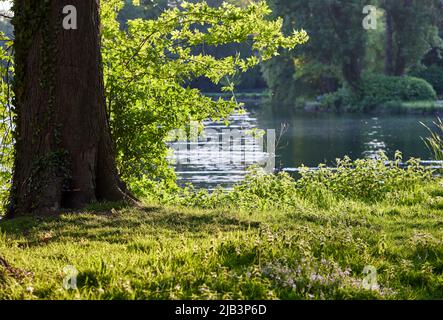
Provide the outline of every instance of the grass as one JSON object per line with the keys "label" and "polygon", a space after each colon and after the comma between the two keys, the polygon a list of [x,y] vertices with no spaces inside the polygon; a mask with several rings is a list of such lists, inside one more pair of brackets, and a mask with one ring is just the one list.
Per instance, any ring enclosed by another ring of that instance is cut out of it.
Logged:
{"label": "grass", "polygon": [[440,117],[436,119],[438,120],[434,121],[434,125],[437,129],[438,130],[433,130],[423,123],[421,123],[429,132],[430,136],[424,139],[424,141],[426,145],[433,155],[435,159],[439,161],[443,161],[443,121]]}
{"label": "grass", "polygon": [[[148,204],[141,209],[106,204],[93,206],[82,213],[67,213],[48,218],[29,217],[0,221],[0,255],[8,262],[9,267],[0,266],[0,299],[267,299],[443,299],[443,182],[434,179],[410,192],[396,192],[378,202],[344,199],[336,200],[333,206],[323,208],[301,198],[286,209],[255,210],[251,209],[204,209]],[[65,276],[64,269],[68,264],[78,269],[77,290],[65,290],[62,286]],[[377,278],[372,278],[363,272],[368,265],[377,269]],[[372,287],[367,286],[371,279],[377,279]]]}
{"label": "grass", "polygon": [[406,108],[419,109],[431,109],[442,110],[443,108],[443,103],[440,101],[412,101],[408,102],[402,102],[401,105]]}
{"label": "grass", "polygon": [[437,114],[443,112],[443,101],[395,101],[386,103],[375,110],[387,112],[396,113],[402,113]]}

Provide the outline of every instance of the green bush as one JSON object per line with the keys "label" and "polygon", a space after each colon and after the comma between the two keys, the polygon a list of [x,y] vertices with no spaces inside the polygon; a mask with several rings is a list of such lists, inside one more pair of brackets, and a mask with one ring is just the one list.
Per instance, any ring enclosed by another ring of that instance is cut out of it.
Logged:
{"label": "green bush", "polygon": [[432,172],[421,165],[418,159],[411,159],[406,161],[407,169],[402,168],[403,159],[401,153],[397,152],[394,160],[390,161],[384,154],[380,154],[380,159],[361,159],[353,161],[348,157],[341,159],[337,159],[337,168],[328,168],[322,164],[317,171],[302,170],[302,178],[296,182],[303,192],[309,190],[311,185],[320,186],[334,194],[337,198],[358,200],[366,202],[373,202],[382,200],[391,193],[397,193],[405,191],[413,191],[417,187],[431,179]]}
{"label": "green bush", "polygon": [[412,73],[413,76],[426,80],[427,82],[431,84],[438,95],[443,95],[443,67],[437,65],[433,65],[428,68],[423,70]]}
{"label": "green bush", "polygon": [[343,87],[335,92],[326,94],[321,97],[319,101],[326,109],[333,110],[352,111],[356,111],[356,107],[358,110],[358,99],[355,95],[348,87]]}
{"label": "green bush", "polygon": [[347,157],[337,161],[337,166],[333,169],[321,164],[317,170],[309,170],[305,167],[300,170],[301,178],[296,180],[287,173],[270,174],[263,172],[258,168],[252,170],[245,180],[234,186],[233,190],[226,192],[220,189],[210,193],[206,190],[196,190],[191,186],[183,189],[177,188],[173,190],[162,190],[162,186],[152,189],[154,193],[142,196],[165,204],[180,205],[209,209],[222,208],[256,210],[280,209],[284,210],[301,206],[305,203],[315,204],[319,208],[328,209],[341,200],[353,200],[370,203],[383,200],[388,197],[392,199],[403,198],[398,194],[405,193],[415,194],[415,191],[431,180],[432,171],[420,165],[417,159],[406,160],[407,168],[403,168],[403,161],[401,153],[397,152],[394,160],[389,160],[384,154],[380,154],[379,159],[363,159],[353,161]]}
{"label": "green bush", "polygon": [[435,91],[429,83],[422,79],[404,76],[405,77],[399,77],[380,75],[372,75],[364,78],[362,88],[362,105],[365,107],[375,107],[391,101],[419,101],[436,100],[437,96]]}

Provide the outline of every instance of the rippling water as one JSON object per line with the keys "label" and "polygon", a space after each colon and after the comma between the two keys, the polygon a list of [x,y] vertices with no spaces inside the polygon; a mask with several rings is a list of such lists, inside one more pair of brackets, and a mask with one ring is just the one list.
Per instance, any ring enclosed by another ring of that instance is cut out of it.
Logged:
{"label": "rippling water", "polygon": [[233,114],[229,119],[229,126],[222,122],[218,122],[208,121],[204,122],[205,129],[203,135],[197,139],[188,139],[191,141],[181,141],[170,144],[175,153],[170,159],[174,164],[175,169],[179,179],[179,184],[184,185],[189,182],[193,184],[197,187],[202,187],[210,189],[220,186],[227,188],[231,187],[233,183],[243,179],[248,169],[253,165],[259,165],[265,168],[271,155],[266,151],[265,137],[259,132],[254,137],[254,132],[260,129],[258,120],[248,112],[241,114]]}
{"label": "rippling water", "polygon": [[[189,182],[198,187],[212,189],[219,185],[228,188],[245,177],[247,168],[254,164],[267,165],[273,158],[268,152],[265,135],[263,148],[249,133],[255,129],[272,129],[276,131],[275,169],[293,172],[300,166],[316,167],[320,163],[333,164],[336,158],[341,158],[347,155],[354,159],[365,157],[373,158],[382,150],[392,157],[396,150],[402,151],[405,158],[416,157],[425,160],[431,157],[421,138],[428,135],[427,131],[419,122],[423,122],[431,126],[434,120],[433,116],[423,116],[389,115],[375,116],[358,114],[320,114],[304,113],[286,114],[264,107],[258,108],[254,107],[244,114],[235,114],[231,117],[229,127],[221,122],[205,121],[205,130],[206,136],[195,142],[171,144],[175,151],[172,159],[179,178],[179,184],[184,185]],[[229,149],[219,144],[226,134],[230,134],[237,130],[245,135],[240,138],[233,138]]]}

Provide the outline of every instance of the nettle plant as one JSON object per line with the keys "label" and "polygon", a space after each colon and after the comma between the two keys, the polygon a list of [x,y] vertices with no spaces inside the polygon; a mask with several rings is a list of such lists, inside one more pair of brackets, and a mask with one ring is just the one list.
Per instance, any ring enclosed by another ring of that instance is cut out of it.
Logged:
{"label": "nettle plant", "polygon": [[369,204],[386,201],[397,204],[406,204],[410,205],[422,201],[426,196],[422,191],[423,187],[430,183],[433,179],[434,170],[421,165],[419,159],[412,158],[404,162],[401,152],[396,152],[394,159],[389,159],[384,153],[380,153],[377,159],[363,159],[351,160],[348,156],[341,159],[336,159],[336,166],[332,167],[321,164],[314,170],[302,166],[299,171],[300,179],[295,179],[286,172],[280,172],[276,174],[270,174],[258,167],[252,168],[244,180],[235,185],[229,193],[220,188],[216,189],[212,192],[202,189],[197,190],[191,186],[172,192],[158,188],[148,195],[154,201],[166,204],[212,209],[218,209],[222,208],[251,211],[262,211],[279,209],[284,211],[313,206],[317,209],[328,210],[342,202],[348,203],[352,201]]}
{"label": "nettle plant", "polygon": [[[244,72],[260,63],[278,55],[280,49],[290,49],[307,41],[308,37],[305,31],[296,31],[289,37],[282,35],[282,19],[272,20],[268,18],[272,12],[264,1],[241,8],[225,3],[219,8],[212,8],[204,2],[195,4],[181,2],[179,6],[166,10],[155,20],[136,19],[127,22],[128,29],[123,31],[116,18],[123,5],[122,0],[110,0],[102,3],[103,43],[103,55],[108,114],[117,152],[117,161],[123,178],[129,182],[136,193],[147,187],[152,180],[161,180],[172,186],[175,175],[168,165],[166,158],[168,150],[165,142],[171,130],[185,128],[193,121],[200,122],[205,119],[225,119],[232,111],[241,107],[234,98],[227,100],[220,99],[216,101],[204,95],[198,90],[187,86],[193,79],[204,77],[210,79],[214,84],[227,83],[222,89],[229,92],[235,89],[229,79],[239,72]],[[218,58],[205,53],[204,47],[249,42],[254,52],[250,57],[237,55]]]}

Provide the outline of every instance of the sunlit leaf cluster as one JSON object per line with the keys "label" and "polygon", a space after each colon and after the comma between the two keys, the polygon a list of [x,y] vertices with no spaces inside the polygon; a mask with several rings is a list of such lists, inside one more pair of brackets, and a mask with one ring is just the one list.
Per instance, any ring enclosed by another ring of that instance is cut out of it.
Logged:
{"label": "sunlit leaf cluster", "polygon": [[13,147],[12,138],[13,118],[12,107],[11,102],[13,97],[13,93],[10,85],[13,73],[13,64],[11,52],[12,42],[4,33],[0,32],[0,206],[3,206],[6,202],[8,196],[11,176],[11,170],[13,158]]}
{"label": "sunlit leaf cluster", "polygon": [[[232,77],[278,55],[280,49],[291,49],[309,39],[305,31],[296,31],[288,38],[282,34],[282,19],[272,20],[268,18],[271,12],[265,2],[254,3],[242,8],[226,3],[216,9],[203,2],[197,4],[184,2],[163,12],[158,19],[152,20],[135,19],[127,22],[127,30],[122,28],[116,19],[124,1],[110,0],[102,3],[103,41],[103,54],[107,105],[111,128],[116,145],[118,163],[123,177],[127,180],[146,178],[155,178],[171,179],[173,175],[166,161],[167,148],[165,140],[171,130],[185,127],[192,121],[201,121],[208,118],[217,119],[224,119],[235,109],[241,107],[234,98],[227,100],[220,99],[215,101],[189,85],[192,80],[204,77],[216,84],[225,83],[224,91],[233,91]],[[253,50],[250,56],[233,55],[220,58],[205,53],[205,47],[225,45],[248,42]]]}

